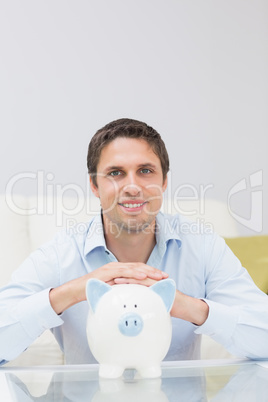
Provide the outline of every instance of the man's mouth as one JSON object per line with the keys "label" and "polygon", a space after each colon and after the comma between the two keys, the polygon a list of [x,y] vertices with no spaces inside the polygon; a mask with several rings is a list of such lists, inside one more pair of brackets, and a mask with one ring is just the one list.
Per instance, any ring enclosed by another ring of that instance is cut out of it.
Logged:
{"label": "man's mouth", "polygon": [[135,202],[129,203],[129,202],[127,203],[117,203],[120,205],[124,207],[125,208],[131,208],[131,209],[135,208],[139,208],[143,206],[146,202],[141,202],[137,203],[139,202],[133,203]]}

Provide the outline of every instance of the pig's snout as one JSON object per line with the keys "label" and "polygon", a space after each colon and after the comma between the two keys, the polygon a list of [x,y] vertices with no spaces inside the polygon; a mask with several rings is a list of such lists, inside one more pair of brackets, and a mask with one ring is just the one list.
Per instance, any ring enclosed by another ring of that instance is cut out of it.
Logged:
{"label": "pig's snout", "polygon": [[127,313],[120,317],[118,325],[118,327],[121,333],[126,336],[135,336],[139,334],[142,331],[143,327],[143,321],[141,316],[136,313],[129,312],[131,313]]}

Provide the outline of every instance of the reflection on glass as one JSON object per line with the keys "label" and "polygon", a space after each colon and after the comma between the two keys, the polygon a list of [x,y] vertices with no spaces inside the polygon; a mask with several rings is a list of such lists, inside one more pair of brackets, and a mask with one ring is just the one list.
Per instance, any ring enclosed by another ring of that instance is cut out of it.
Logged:
{"label": "reflection on glass", "polygon": [[26,402],[35,401],[44,402],[52,401],[101,402],[138,402],[177,402],[179,394],[179,400],[183,402],[189,402],[206,401],[205,376],[203,369],[195,369],[195,372],[191,374],[188,370],[181,372],[179,377],[173,369],[167,374],[167,377],[156,379],[141,379],[137,377],[134,370],[126,370],[124,378],[115,380],[107,379],[99,379],[96,372],[94,377],[86,371],[68,372],[58,372],[54,373],[47,387],[42,384],[42,389],[47,388],[45,394],[41,395],[35,395],[30,390],[35,388],[33,383],[37,381],[41,382],[42,372],[32,381],[30,375],[22,381],[23,375],[7,374],[9,384],[15,402]]}
{"label": "reflection on glass", "polygon": [[[134,370],[127,370],[123,378],[115,380],[99,379],[97,372],[83,370],[51,372],[49,382],[47,373],[41,370],[37,372],[11,372],[6,374],[13,400],[17,402],[29,402],[33,401],[46,402],[50,401],[79,402],[89,401],[98,402],[175,402],[201,402],[205,401],[220,402],[233,401],[238,402],[267,401],[268,389],[268,370],[255,364],[244,364],[219,367],[201,368],[196,367],[164,368],[162,379],[138,379]],[[42,390],[42,394],[35,391]]]}

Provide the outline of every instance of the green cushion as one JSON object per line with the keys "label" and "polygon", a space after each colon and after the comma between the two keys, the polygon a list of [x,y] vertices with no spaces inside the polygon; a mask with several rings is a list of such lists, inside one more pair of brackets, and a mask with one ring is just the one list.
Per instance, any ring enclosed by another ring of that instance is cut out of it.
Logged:
{"label": "green cushion", "polygon": [[226,238],[225,240],[227,244],[231,249],[236,256],[238,257],[242,264],[248,271],[257,286],[264,292],[268,294],[268,235],[264,235],[262,236],[242,237],[230,238]]}

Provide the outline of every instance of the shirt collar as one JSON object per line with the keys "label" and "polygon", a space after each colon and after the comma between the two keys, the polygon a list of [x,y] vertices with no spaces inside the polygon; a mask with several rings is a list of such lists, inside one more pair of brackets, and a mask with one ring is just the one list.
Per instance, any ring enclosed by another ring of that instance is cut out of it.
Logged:
{"label": "shirt collar", "polygon": [[94,249],[98,247],[102,247],[106,250],[107,250],[103,229],[103,225],[101,212],[99,212],[91,221],[88,228],[87,235],[85,240],[84,251],[84,255],[86,255],[92,251]]}
{"label": "shirt collar", "polygon": [[[168,241],[173,239],[178,241],[180,246],[181,240],[178,232],[176,223],[174,223],[174,217],[170,215],[163,214],[162,212],[159,212],[156,217],[156,246],[159,250],[159,254],[163,254],[166,249]],[[84,251],[85,256],[94,249],[98,247],[102,247],[108,251],[106,245],[103,229],[103,225],[101,211],[93,218],[89,225],[85,242]]]}
{"label": "shirt collar", "polygon": [[161,212],[159,212],[156,217],[156,245],[159,250],[159,254],[163,255],[166,249],[168,241],[171,240],[177,240],[180,246],[181,244],[181,239],[178,233],[177,220],[171,215],[164,214]]}

